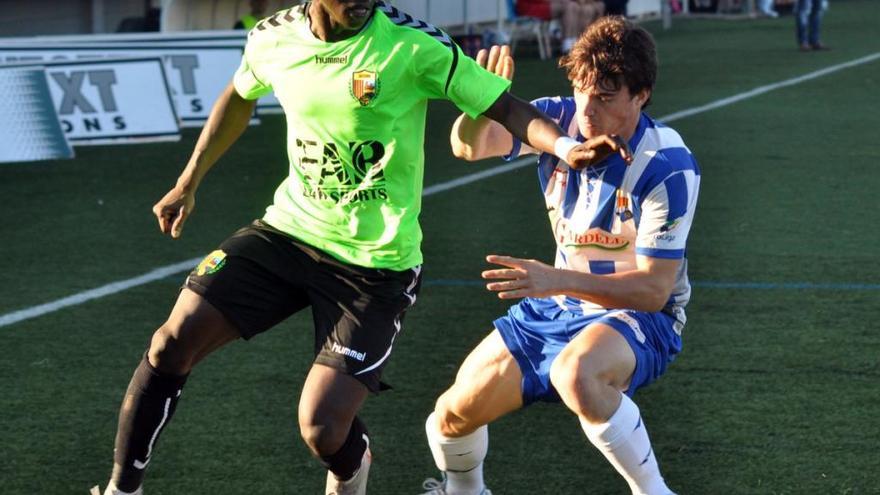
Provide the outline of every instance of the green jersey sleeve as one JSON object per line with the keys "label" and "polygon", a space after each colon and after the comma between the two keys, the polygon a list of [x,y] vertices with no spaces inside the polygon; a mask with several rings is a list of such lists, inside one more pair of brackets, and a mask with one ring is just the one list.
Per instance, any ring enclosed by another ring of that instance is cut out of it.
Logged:
{"label": "green jersey sleeve", "polygon": [[475,118],[487,110],[503,92],[509,89],[511,82],[482,68],[471,58],[465,55],[457,45],[453,44],[451,48],[436,42],[422,44],[416,58],[421,76],[421,86],[428,97],[448,99],[469,116]]}
{"label": "green jersey sleeve", "polygon": [[235,74],[233,79],[233,83],[236,91],[242,98],[250,100],[255,100],[272,92],[273,88],[269,82],[259,76],[260,55],[263,51],[257,38],[250,36],[245,48],[240,65]]}

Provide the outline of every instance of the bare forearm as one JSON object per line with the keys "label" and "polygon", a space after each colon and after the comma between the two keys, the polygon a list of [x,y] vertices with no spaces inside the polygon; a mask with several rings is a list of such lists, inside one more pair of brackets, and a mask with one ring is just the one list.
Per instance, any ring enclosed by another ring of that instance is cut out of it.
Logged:
{"label": "bare forearm", "polygon": [[565,134],[556,123],[527,102],[505,92],[484,114],[484,115],[498,122],[509,132],[533,148],[543,152],[554,154],[554,145],[557,139]]}
{"label": "bare forearm", "polygon": [[635,271],[605,275],[597,275],[570,270],[557,270],[558,293],[593,302],[607,308],[630,309],[642,311],[653,312],[661,310],[669,298],[671,291],[669,284],[649,274],[639,271]]}
{"label": "bare forearm", "polygon": [[513,138],[509,132],[497,122],[485,117],[481,116],[476,119],[472,119],[463,113],[454,123],[450,137],[451,144],[454,155],[459,158],[471,161],[494,157],[504,156],[511,151],[513,144]]}
{"label": "bare forearm", "polygon": [[201,133],[186,167],[178,179],[177,186],[186,190],[196,190],[204,176],[217,161],[240,136],[248,126],[256,102],[240,98],[231,83],[217,100]]}

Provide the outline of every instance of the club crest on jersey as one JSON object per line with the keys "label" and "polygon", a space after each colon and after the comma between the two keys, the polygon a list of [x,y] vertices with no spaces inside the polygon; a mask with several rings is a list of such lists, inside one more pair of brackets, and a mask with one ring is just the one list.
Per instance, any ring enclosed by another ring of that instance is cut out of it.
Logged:
{"label": "club crest on jersey", "polygon": [[618,189],[616,196],[616,213],[620,219],[621,222],[626,222],[633,218],[633,214],[629,207],[629,202],[628,198],[621,189]]}
{"label": "club crest on jersey", "polygon": [[215,250],[203,259],[196,268],[196,276],[210,275],[220,270],[226,264],[226,253],[221,250]]}
{"label": "club crest on jersey", "polygon": [[378,96],[379,86],[378,73],[371,71],[361,70],[353,73],[350,88],[352,96],[359,102],[361,106],[367,106]]}

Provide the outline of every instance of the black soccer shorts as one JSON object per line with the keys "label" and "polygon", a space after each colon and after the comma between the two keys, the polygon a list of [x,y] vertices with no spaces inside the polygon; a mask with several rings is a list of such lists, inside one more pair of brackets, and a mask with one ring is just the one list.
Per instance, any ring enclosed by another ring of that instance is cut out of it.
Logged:
{"label": "black soccer shorts", "polygon": [[347,264],[258,220],[224,240],[218,249],[207,256],[187,278],[184,286],[202,296],[236,326],[245,340],[269,329],[299,311],[311,305],[315,327],[315,363],[329,366],[357,378],[373,392],[381,391],[381,372],[390,354],[394,340],[400,330],[405,311],[414,303],[421,284],[421,266],[403,271],[368,268]]}

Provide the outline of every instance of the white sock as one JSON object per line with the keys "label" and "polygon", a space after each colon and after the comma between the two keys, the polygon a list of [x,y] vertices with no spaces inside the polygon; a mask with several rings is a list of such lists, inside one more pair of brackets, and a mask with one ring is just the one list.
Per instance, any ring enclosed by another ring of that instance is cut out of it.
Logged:
{"label": "white sock", "polygon": [[119,490],[111,481],[105,489],[104,495],[138,495],[142,494],[141,488],[139,488],[134,492],[124,492]]}
{"label": "white sock", "polygon": [[628,483],[634,495],[668,495],[672,493],[663,480],[646,429],[637,406],[628,396],[621,394],[622,399],[619,407],[606,423],[592,424],[580,417],[581,426],[588,438],[603,454]]}
{"label": "white sock", "polygon": [[456,438],[443,436],[439,431],[435,413],[431,413],[426,422],[426,431],[430,448],[437,467],[446,474],[446,492],[451,495],[478,495],[484,490],[483,469],[483,462],[488,450],[488,429],[485,425],[470,434]]}

